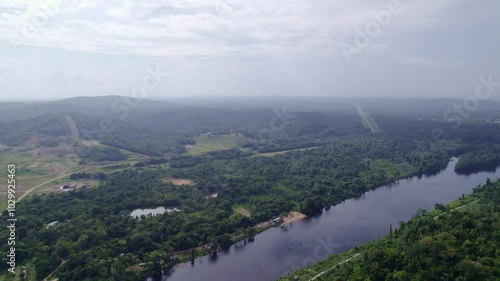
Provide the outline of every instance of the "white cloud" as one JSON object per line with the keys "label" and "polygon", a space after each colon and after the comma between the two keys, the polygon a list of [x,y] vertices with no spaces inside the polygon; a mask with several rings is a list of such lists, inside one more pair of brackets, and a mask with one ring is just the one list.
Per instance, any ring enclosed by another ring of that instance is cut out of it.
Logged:
{"label": "white cloud", "polygon": [[[488,4],[475,5],[471,0],[399,0],[404,10],[393,17],[391,21],[361,52],[351,63],[347,63],[339,46],[344,42],[354,43],[355,28],[362,28],[373,19],[372,12],[386,9],[391,0],[199,0],[152,0],[144,1],[130,0],[86,1],[74,0],[26,0],[12,1],[0,0],[0,75],[7,86],[15,78],[34,89],[42,82],[49,89],[56,88],[63,95],[67,90],[55,79],[37,79],[47,72],[66,81],[88,85],[85,89],[94,94],[119,93],[142,77],[146,59],[183,56],[188,60],[200,62],[204,58],[210,58],[186,70],[179,71],[179,65],[165,66],[176,79],[165,82],[165,92],[181,95],[185,93],[232,93],[237,92],[304,93],[309,91],[315,93],[383,91],[389,92],[391,85],[387,77],[400,82],[403,88],[409,81],[406,77],[420,77],[420,81],[445,71],[450,77],[463,76],[473,63],[476,71],[499,68],[492,58],[498,58],[492,50],[500,44],[498,38],[492,35],[491,26],[499,23],[500,16],[493,12],[500,8],[500,1],[487,0]],[[2,60],[10,57],[30,57],[24,62],[9,68]],[[442,80],[443,88],[459,88],[458,82]],[[488,28],[489,35],[480,36],[481,28]],[[11,44],[19,47],[17,53],[12,52]],[[47,5],[55,2],[61,4],[49,9]],[[18,85],[12,82],[9,89],[17,89]],[[477,43],[478,37],[484,37],[485,42]],[[470,15],[471,4],[476,15]],[[476,36],[476,41],[464,39]]]}
{"label": "white cloud", "polygon": [[[371,19],[370,11],[385,8],[387,4],[385,1],[369,2],[321,1],[289,0],[240,0],[198,1],[194,2],[170,0],[165,2],[155,1],[142,2],[129,0],[100,2],[86,1],[79,5],[71,5],[65,2],[54,8],[48,9],[43,6],[23,2],[15,7],[25,9],[22,14],[11,8],[12,13],[5,13],[0,16],[0,33],[4,36],[3,41],[15,37],[15,43],[34,46],[48,46],[80,51],[85,50],[93,52],[135,54],[148,56],[159,56],[167,54],[205,55],[211,51],[213,55],[244,53],[249,49],[273,52],[291,50],[296,51],[299,45],[307,52],[312,43],[321,41],[321,45],[326,48],[335,48],[337,38],[351,36],[354,28],[361,26]],[[427,20],[432,11],[440,11],[449,4],[450,0],[442,0],[448,4],[435,4],[426,0],[424,5],[408,5],[408,13],[405,17],[412,19],[411,11],[424,16],[419,18],[420,22]],[[95,15],[108,15],[98,20]],[[168,9],[183,9],[174,13]],[[155,11],[160,14],[148,16]],[[72,17],[65,17],[69,12]]]}

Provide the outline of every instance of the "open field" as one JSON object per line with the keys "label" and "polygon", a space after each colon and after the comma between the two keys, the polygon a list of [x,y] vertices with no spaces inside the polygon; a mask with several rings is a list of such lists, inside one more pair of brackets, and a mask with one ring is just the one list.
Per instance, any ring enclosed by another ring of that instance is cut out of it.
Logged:
{"label": "open field", "polygon": [[3,184],[0,185],[0,208],[5,209],[7,204],[6,200],[7,184],[7,166],[12,164],[16,166],[16,171],[15,175],[16,183],[16,198],[20,198],[22,194],[31,188],[40,184],[48,181],[58,176],[69,169],[74,163],[76,166],[76,155],[72,146],[62,143],[54,148],[40,148],[33,144],[15,148],[7,148],[0,150],[0,166],[4,172],[0,173],[0,180]]}
{"label": "open field", "polygon": [[[18,202],[25,193],[34,194],[38,194],[50,192],[63,192],[65,191],[54,187],[67,183],[76,182],[68,178],[71,173],[83,171],[88,172],[95,172],[102,171],[108,166],[123,164],[133,165],[133,163],[146,159],[146,157],[142,155],[123,150],[121,151],[129,157],[124,161],[103,163],[91,162],[84,165],[80,165],[76,147],[64,142],[60,142],[58,146],[49,148],[38,146],[35,141],[21,146],[12,148],[4,145],[0,145],[0,167],[4,172],[0,173],[0,193],[0,210],[6,209],[7,205],[6,194],[7,196],[7,166],[12,164],[16,165],[16,198]],[[89,180],[81,181],[89,184],[89,186],[98,186],[97,182]]]}
{"label": "open field", "polygon": [[196,145],[187,147],[187,154],[192,155],[197,155],[208,152],[229,149],[237,147],[246,142],[250,140],[244,136],[240,135],[216,135],[212,136],[208,135],[203,135],[195,138]]}

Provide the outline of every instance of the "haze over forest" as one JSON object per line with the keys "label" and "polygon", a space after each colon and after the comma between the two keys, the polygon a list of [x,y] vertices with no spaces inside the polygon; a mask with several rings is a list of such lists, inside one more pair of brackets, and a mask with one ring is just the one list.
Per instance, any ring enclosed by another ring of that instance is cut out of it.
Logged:
{"label": "haze over forest", "polygon": [[0,221],[6,223],[0,227],[0,281],[355,281],[500,280],[500,75],[500,1],[488,0],[200,0],[194,1],[0,0]]}

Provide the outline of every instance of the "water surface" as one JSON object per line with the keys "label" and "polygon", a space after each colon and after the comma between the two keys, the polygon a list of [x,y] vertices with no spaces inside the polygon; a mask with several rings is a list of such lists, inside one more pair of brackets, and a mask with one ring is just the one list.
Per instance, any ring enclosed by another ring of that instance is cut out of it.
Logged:
{"label": "water surface", "polygon": [[179,212],[180,210],[176,208],[170,209],[166,209],[163,207],[156,207],[158,208],[150,209],[139,209],[133,210],[130,214],[131,217],[141,218],[139,217],[143,216],[155,216],[159,214],[174,212],[174,211]]}
{"label": "water surface", "polygon": [[256,236],[255,241],[250,243],[240,242],[225,251],[218,252],[217,257],[205,256],[196,259],[194,264],[188,263],[173,269],[171,273],[163,277],[163,281],[204,281],[208,280],[227,281],[272,281],[287,273],[324,259],[330,254],[342,252],[356,246],[373,240],[388,233],[391,223],[395,229],[399,222],[409,220],[415,213],[418,208],[432,209],[435,203],[447,203],[456,199],[463,194],[470,194],[474,187],[485,182],[487,178],[495,179],[500,177],[500,169],[494,172],[483,172],[470,175],[459,175],[454,172],[454,166],[458,160],[454,158],[445,170],[434,176],[415,177],[369,191],[357,198],[344,201],[318,216],[295,222],[284,228],[273,228]]}

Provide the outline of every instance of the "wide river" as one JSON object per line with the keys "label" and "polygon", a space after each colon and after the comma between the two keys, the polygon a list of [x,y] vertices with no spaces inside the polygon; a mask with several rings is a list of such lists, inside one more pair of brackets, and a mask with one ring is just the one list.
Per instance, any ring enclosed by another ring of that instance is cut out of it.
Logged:
{"label": "wide river", "polygon": [[369,191],[357,198],[344,201],[318,216],[294,222],[284,228],[273,228],[256,236],[255,241],[250,243],[240,242],[225,251],[220,251],[216,257],[204,256],[196,259],[194,264],[188,263],[173,269],[170,274],[163,277],[163,281],[204,281],[208,280],[227,281],[272,281],[289,272],[324,259],[330,254],[342,252],[353,247],[373,240],[388,233],[391,223],[395,229],[399,222],[409,220],[415,213],[418,208],[432,209],[435,203],[447,203],[456,199],[463,194],[470,194],[474,187],[485,182],[487,178],[495,179],[500,177],[500,169],[494,172],[482,172],[467,176],[455,174],[454,169],[457,159],[453,158],[446,169],[433,176],[415,177]]}

